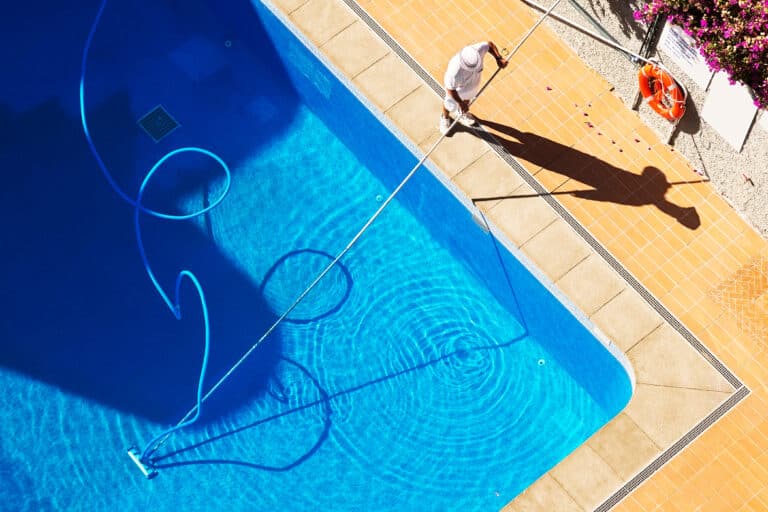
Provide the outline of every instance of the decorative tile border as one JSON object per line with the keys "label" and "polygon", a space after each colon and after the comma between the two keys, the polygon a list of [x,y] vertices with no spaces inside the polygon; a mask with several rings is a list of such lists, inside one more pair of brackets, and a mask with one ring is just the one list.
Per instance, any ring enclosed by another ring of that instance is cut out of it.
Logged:
{"label": "decorative tile border", "polygon": [[729,316],[737,322],[742,331],[749,334],[759,350],[766,350],[768,342],[768,251],[764,251],[746,263],[729,278],[710,293],[710,298],[722,306]]}

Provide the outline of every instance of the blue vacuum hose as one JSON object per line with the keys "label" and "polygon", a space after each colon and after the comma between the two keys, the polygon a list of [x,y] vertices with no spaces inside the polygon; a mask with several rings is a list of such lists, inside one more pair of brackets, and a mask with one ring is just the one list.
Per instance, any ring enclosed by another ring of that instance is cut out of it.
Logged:
{"label": "blue vacuum hose", "polygon": [[[176,319],[181,319],[180,289],[185,277],[193,285],[198,294],[204,320],[204,353],[197,388],[195,413],[191,418],[163,431],[147,443],[145,449],[140,453],[134,448],[128,450],[129,456],[147,478],[153,477],[157,473],[151,466],[151,456],[172,433],[193,423],[200,417],[203,399],[203,389],[210,348],[210,335],[208,311],[203,288],[193,273],[187,270],[181,270],[176,277],[173,299],[162,289],[151,268],[141,236],[140,219],[142,213],[163,219],[178,221],[190,219],[204,214],[221,203],[229,190],[231,182],[231,173],[227,165],[220,157],[208,150],[196,147],[184,147],[171,151],[158,160],[145,176],[135,199],[128,195],[117,183],[108,169],[94,144],[88,127],[85,104],[85,80],[87,60],[92,41],[106,5],[106,0],[103,0],[87,37],[82,56],[79,89],[79,103],[82,128],[89,148],[106,180],[119,197],[134,208],[134,227],[140,255],[145,269],[153,285]],[[175,215],[153,210],[142,205],[142,197],[151,178],[166,161],[179,154],[188,152],[199,153],[211,158],[221,167],[225,175],[225,185],[220,195],[205,208],[186,214]]]}

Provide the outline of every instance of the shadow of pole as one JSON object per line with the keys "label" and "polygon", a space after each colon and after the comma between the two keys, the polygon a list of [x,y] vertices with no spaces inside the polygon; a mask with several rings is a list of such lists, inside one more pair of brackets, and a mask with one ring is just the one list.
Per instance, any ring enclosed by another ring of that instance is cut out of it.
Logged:
{"label": "shadow of pole", "polygon": [[567,192],[573,196],[594,201],[610,202],[632,206],[653,205],[688,229],[694,230],[701,226],[701,222],[695,207],[685,207],[674,204],[665,197],[672,185],[660,169],[647,165],[639,175],[614,166],[594,156],[530,132],[523,132],[513,127],[491,121],[477,118],[479,122],[484,126],[494,130],[492,134],[509,154],[523,158],[535,165],[592,187],[588,190]]}
{"label": "shadow of pole", "polygon": [[[553,191],[542,193],[520,194],[512,194],[501,196],[487,196],[470,198],[473,203],[477,203],[510,199],[518,199],[549,196],[564,195],[573,195],[579,193],[587,193],[593,189],[584,189],[582,190]],[[671,187],[676,186],[710,182],[706,179],[702,179],[698,180],[668,182]]]}
{"label": "shadow of pole", "polygon": [[[318,399],[298,405],[289,409],[237,428],[232,429],[199,442],[153,458],[153,467],[160,469],[192,465],[221,464],[237,465],[254,469],[280,472],[290,470],[310,458],[319,448],[327,437],[332,424],[330,404],[333,400],[433,366],[453,358],[465,359],[468,352],[501,350],[527,337],[527,328],[523,333],[506,342],[467,349],[460,349],[395,372],[390,373],[346,389],[330,393],[324,389],[310,371],[295,361],[283,358],[287,362],[297,367],[313,384],[320,395]],[[320,405],[323,409],[323,427],[318,438],[307,451],[288,464],[275,466],[237,459],[198,459],[164,463],[163,461],[245,432],[249,430],[314,407]]]}

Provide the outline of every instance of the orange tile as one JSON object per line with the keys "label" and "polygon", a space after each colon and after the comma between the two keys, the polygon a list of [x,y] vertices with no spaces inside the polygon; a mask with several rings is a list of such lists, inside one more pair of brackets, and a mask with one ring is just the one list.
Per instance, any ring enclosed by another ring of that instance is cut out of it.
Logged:
{"label": "orange tile", "polygon": [[630,494],[629,496],[625,497],[623,501],[618,504],[613,510],[617,512],[650,512],[656,509],[656,504],[653,505],[649,508],[640,503],[634,496]]}
{"label": "orange tile", "polygon": [[698,510],[700,512],[722,512],[728,510],[732,510],[731,506],[722,496],[718,494],[714,494],[709,500],[705,501],[702,505]]}
{"label": "orange tile", "polygon": [[666,499],[667,495],[656,484],[653,479],[649,479],[640,486],[632,495],[640,507],[645,510],[654,510],[655,505]]}
{"label": "orange tile", "polygon": [[723,464],[721,460],[717,459],[704,468],[701,474],[701,481],[706,483],[707,495],[710,496],[715,495],[718,484],[727,481],[732,475],[732,469]]}
{"label": "orange tile", "polygon": [[659,510],[664,512],[671,511],[686,511],[695,510],[696,505],[691,500],[691,487],[688,482],[682,482],[679,486],[676,492],[669,496],[666,501],[662,502],[662,505]]}
{"label": "orange tile", "polygon": [[[709,320],[705,324],[705,332],[713,323],[717,325],[724,312],[721,306],[713,301],[706,294],[699,299],[693,307],[695,313],[703,319]],[[704,282],[709,282],[705,278]]]}
{"label": "orange tile", "polygon": [[658,297],[664,296],[675,287],[677,283],[674,278],[664,271],[662,265],[662,269],[658,271],[645,281],[645,284],[651,292]]}

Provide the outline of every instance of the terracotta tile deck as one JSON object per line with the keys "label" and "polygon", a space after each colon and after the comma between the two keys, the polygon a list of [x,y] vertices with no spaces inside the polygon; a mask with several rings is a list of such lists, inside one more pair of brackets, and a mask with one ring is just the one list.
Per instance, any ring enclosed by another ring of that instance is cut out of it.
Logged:
{"label": "terracotta tile deck", "polygon": [[[612,509],[621,511],[768,510],[768,300],[768,243],[752,230],[674,150],[667,146],[610,92],[611,86],[589,68],[544,25],[536,31],[472,108],[487,130],[606,251],[674,317],[668,322],[565,223],[540,193],[516,174],[485,141],[463,130],[442,142],[431,158],[453,183],[475,201],[475,205],[597,325],[631,361],[637,380],[635,395],[626,410],[504,509],[509,510],[607,510],[604,501],[733,394],[736,387],[714,369],[718,358],[752,392],[666,463],[647,472],[651,475]],[[440,97],[374,34],[348,5],[360,6],[438,84],[448,60],[465,43],[489,39],[511,50],[539,16],[521,3],[501,0],[348,0],[272,0],[309,39],[416,145],[426,151],[438,138],[436,128]],[[681,337],[673,322],[678,320],[715,358]],[[542,256],[554,248],[561,252],[556,259]],[[485,77],[496,67],[487,59]]]}

